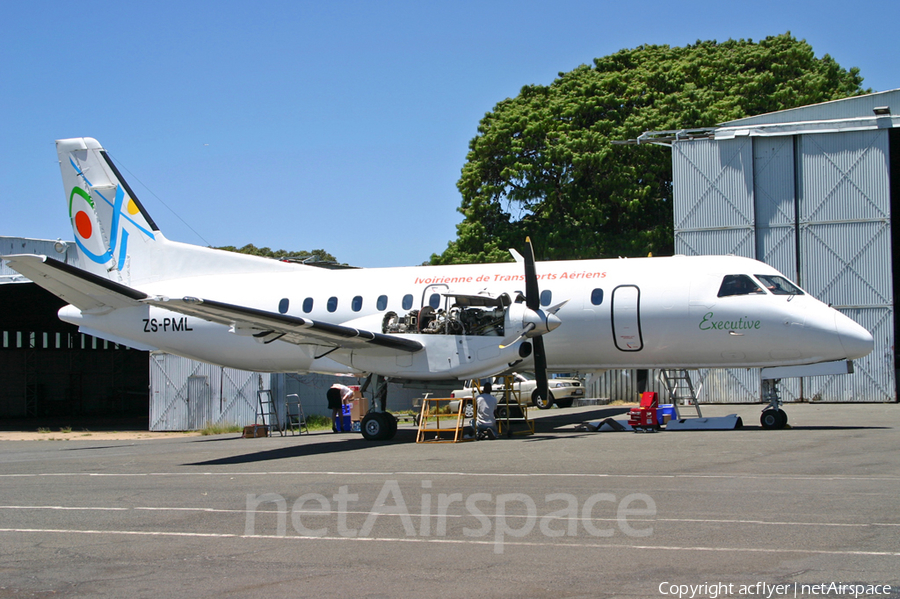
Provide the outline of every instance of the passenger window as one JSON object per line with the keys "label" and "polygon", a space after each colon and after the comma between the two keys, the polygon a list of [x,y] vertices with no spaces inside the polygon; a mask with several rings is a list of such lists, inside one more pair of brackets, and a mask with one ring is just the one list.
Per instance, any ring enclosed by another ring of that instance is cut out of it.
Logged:
{"label": "passenger window", "polygon": [[413,302],[413,294],[405,294],[402,300],[402,307],[404,310],[408,310],[412,308]]}
{"label": "passenger window", "polygon": [[363,300],[362,296],[356,296],[352,299],[351,308],[354,312],[360,311],[362,307]]}
{"label": "passenger window", "polygon": [[802,290],[784,277],[772,275],[756,275],[756,277],[773,295],[803,295]]}
{"label": "passenger window", "polygon": [[337,310],[338,302],[338,297],[333,296],[328,299],[326,309],[327,307],[328,312],[334,312]]}
{"label": "passenger window", "polygon": [[289,308],[290,303],[288,298],[284,298],[279,301],[278,310],[280,314],[286,314]]}
{"label": "passenger window", "polygon": [[718,297],[737,296],[755,294],[764,294],[764,292],[755,281],[746,275],[726,275],[723,280],[718,293]]}
{"label": "passenger window", "polygon": [[542,306],[549,306],[552,300],[552,290],[546,289],[541,292],[540,297],[540,302]]}
{"label": "passenger window", "polygon": [[602,289],[598,288],[592,289],[591,297],[591,301],[592,305],[598,306],[602,304],[604,294]]}
{"label": "passenger window", "polygon": [[386,310],[388,301],[388,297],[385,295],[380,295],[377,299],[376,306],[377,310],[382,311]]}
{"label": "passenger window", "polygon": [[305,314],[306,313],[310,313],[313,309],[314,301],[313,303],[313,298],[309,297],[308,297],[304,300],[302,308]]}
{"label": "passenger window", "polygon": [[440,308],[441,298],[440,294],[435,293],[430,296],[429,300],[429,304],[432,308],[436,309]]}

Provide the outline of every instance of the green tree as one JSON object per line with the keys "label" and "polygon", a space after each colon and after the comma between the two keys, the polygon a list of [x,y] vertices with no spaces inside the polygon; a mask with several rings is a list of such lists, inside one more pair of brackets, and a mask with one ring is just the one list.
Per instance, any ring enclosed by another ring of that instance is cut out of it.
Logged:
{"label": "green tree", "polygon": [[527,85],[516,98],[503,100],[481,120],[457,185],[463,197],[459,210],[465,217],[457,227],[458,236],[441,255],[432,255],[431,264],[463,263],[510,260],[507,247],[521,248],[526,234],[531,236],[539,259],[567,259],[670,254],[673,249],[671,152],[657,146],[612,146],[611,141],[634,139],[645,131],[704,127],[739,118],[865,93],[858,68],[844,70],[828,55],[816,59],[811,45],[787,33],[755,42],[751,40],[701,41],[683,48],[649,45],[623,50],[561,74],[551,85]]}
{"label": "green tree", "polygon": [[271,258],[280,260],[287,259],[302,261],[310,258],[316,262],[337,262],[336,258],[329,253],[322,249],[315,249],[310,252],[305,250],[298,251],[272,250],[268,247],[258,248],[252,244],[248,244],[240,248],[233,246],[223,246],[214,249],[217,249]]}

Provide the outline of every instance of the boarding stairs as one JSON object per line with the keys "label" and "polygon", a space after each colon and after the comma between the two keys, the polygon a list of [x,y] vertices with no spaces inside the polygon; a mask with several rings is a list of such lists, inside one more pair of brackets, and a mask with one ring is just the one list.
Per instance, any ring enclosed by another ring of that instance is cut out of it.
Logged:
{"label": "boarding stairs", "polygon": [[677,419],[696,417],[701,418],[702,416],[697,397],[703,385],[695,389],[687,369],[663,369],[660,374],[668,393],[668,403],[673,404],[675,409]]}

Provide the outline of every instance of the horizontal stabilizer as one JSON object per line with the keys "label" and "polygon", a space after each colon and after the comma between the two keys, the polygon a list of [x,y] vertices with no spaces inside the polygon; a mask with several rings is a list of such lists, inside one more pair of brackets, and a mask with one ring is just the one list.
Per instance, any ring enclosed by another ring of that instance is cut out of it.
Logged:
{"label": "horizontal stabilizer", "polygon": [[86,313],[101,313],[120,308],[139,306],[139,301],[148,297],[143,292],[43,255],[11,255],[2,257],[8,265],[40,286]]}
{"label": "horizontal stabilizer", "polygon": [[244,330],[256,337],[272,341],[279,339],[296,344],[310,344],[361,348],[373,345],[406,353],[414,353],[423,349],[423,345],[415,340],[338,325],[210,300],[187,297],[180,299],[150,297],[143,302],[175,312],[202,318],[209,321],[230,326],[236,331]]}

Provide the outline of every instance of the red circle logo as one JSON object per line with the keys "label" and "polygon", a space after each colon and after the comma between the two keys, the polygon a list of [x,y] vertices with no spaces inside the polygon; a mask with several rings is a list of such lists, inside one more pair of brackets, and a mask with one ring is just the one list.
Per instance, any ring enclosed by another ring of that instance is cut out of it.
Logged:
{"label": "red circle logo", "polygon": [[75,216],[75,224],[78,234],[84,239],[89,239],[92,234],[92,224],[89,215],[83,211],[78,211]]}

